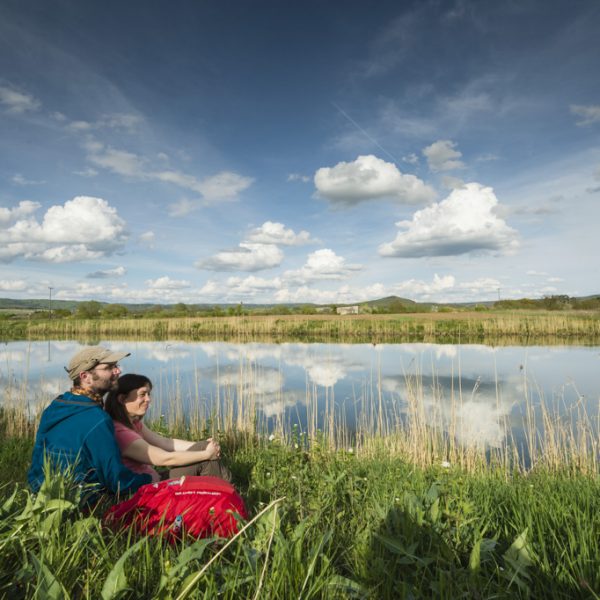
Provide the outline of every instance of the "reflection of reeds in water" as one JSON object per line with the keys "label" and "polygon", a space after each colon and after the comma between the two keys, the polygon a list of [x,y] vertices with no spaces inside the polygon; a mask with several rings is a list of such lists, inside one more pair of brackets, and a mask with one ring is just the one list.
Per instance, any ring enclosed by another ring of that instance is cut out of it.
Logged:
{"label": "reflection of reeds in water", "polygon": [[[270,433],[292,440],[300,432],[305,435],[309,450],[313,442],[334,451],[348,449],[370,456],[400,456],[421,467],[445,463],[473,471],[491,466],[502,468],[508,474],[512,469],[525,470],[542,466],[552,470],[571,469],[584,472],[598,472],[600,411],[589,414],[582,399],[568,408],[563,400],[550,404],[539,387],[531,384],[523,372],[523,397],[520,419],[501,410],[501,392],[496,382],[496,408],[494,425],[503,443],[488,444],[475,430],[468,413],[473,406],[479,382],[471,389],[464,389],[460,371],[451,377],[451,386],[445,386],[435,377],[425,378],[417,367],[403,374],[402,391],[385,391],[379,371],[352,393],[352,397],[337,401],[334,387],[318,386],[307,377],[305,395],[298,405],[286,412],[283,387],[266,394],[260,391],[261,369],[250,362],[241,361],[235,378],[216,384],[216,398],[209,416],[191,412],[187,422],[192,435],[201,432],[233,432],[265,438]],[[172,405],[167,420],[181,427],[182,409]],[[266,404],[276,409],[269,420],[263,408]]]}
{"label": "reflection of reeds in water", "polygon": [[[208,435],[225,436],[234,441],[264,439],[272,432],[279,438],[297,439],[300,432],[308,451],[313,444],[335,451],[347,449],[372,457],[399,456],[421,467],[444,463],[474,471],[491,466],[503,468],[508,475],[512,469],[525,470],[540,467],[556,470],[571,470],[597,474],[599,457],[600,405],[589,414],[584,397],[567,407],[563,397],[549,402],[539,387],[523,371],[523,394],[520,419],[500,409],[501,395],[497,381],[495,425],[504,443],[488,444],[482,436],[473,435],[473,422],[466,418],[478,390],[479,381],[472,389],[464,389],[459,366],[445,386],[434,376],[425,377],[416,365],[402,375],[401,389],[385,390],[379,368],[358,388],[353,388],[352,398],[336,399],[334,387],[319,386],[306,376],[304,395],[294,407],[287,403],[281,369],[278,381],[263,385],[268,376],[262,366],[243,357],[237,366],[221,369],[217,361],[212,394],[201,396],[201,371],[195,368],[193,378],[184,382],[176,366],[170,371],[151,376],[154,382],[153,426],[194,440]],[[40,415],[42,403],[28,393],[27,378],[20,382],[8,377],[1,380],[3,399],[0,408],[14,415],[5,433],[14,436],[25,435]]]}

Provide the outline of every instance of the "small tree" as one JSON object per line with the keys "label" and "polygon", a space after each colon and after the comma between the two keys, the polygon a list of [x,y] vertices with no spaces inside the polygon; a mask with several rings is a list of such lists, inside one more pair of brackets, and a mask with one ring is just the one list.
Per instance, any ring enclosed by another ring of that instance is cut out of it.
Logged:
{"label": "small tree", "polygon": [[118,318],[125,317],[128,313],[128,309],[124,306],[120,304],[110,304],[105,306],[102,310],[102,317],[109,318]]}
{"label": "small tree", "polygon": [[102,308],[102,303],[95,301],[86,301],[78,304],[76,311],[76,317],[84,319],[91,319],[96,318],[100,316],[100,312]]}
{"label": "small tree", "polygon": [[180,302],[180,303],[175,304],[172,308],[173,313],[178,316],[187,316],[189,313],[189,307],[184,303]]}
{"label": "small tree", "polygon": [[301,314],[310,315],[317,313],[315,307],[311,305],[306,304],[301,306],[300,310]]}

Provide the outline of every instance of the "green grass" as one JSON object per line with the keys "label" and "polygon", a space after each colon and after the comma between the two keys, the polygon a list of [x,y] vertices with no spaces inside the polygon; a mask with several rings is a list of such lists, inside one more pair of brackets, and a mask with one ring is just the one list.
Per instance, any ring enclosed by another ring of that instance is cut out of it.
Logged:
{"label": "green grass", "polygon": [[307,598],[598,598],[600,591],[600,559],[597,548],[600,531],[600,483],[597,476],[544,470],[512,474],[496,467],[468,473],[455,466],[416,467],[398,457],[331,450],[316,441],[299,437],[269,441],[258,436],[229,434],[222,441],[236,484],[245,499],[252,519],[264,511],[228,546],[216,540],[188,540],[175,547],[156,539],[136,538],[102,529],[99,510],[91,515],[82,515],[77,507],[77,493],[60,477],[54,477],[36,498],[23,487],[31,448],[31,432],[14,436],[9,432],[23,429],[8,426],[11,415],[0,412],[2,439],[0,453],[0,598],[35,598]]}

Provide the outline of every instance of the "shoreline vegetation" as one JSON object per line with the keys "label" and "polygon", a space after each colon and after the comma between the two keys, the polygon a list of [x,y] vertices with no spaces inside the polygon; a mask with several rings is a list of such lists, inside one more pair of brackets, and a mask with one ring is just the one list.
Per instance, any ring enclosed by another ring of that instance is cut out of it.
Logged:
{"label": "shoreline vegetation", "polygon": [[208,317],[132,318],[95,318],[81,319],[73,317],[61,318],[0,320],[0,337],[5,340],[29,339],[33,340],[98,338],[164,340],[169,339],[196,340],[287,341],[370,343],[414,342],[515,344],[550,343],[592,344],[600,342],[600,312],[596,311],[471,311],[404,314],[314,315],[249,315]]}
{"label": "shoreline vegetation", "polygon": [[77,507],[78,490],[65,477],[53,476],[36,497],[24,485],[35,428],[23,413],[0,410],[0,432],[5,442],[0,446],[0,596],[15,598],[228,598],[378,599],[415,598],[598,598],[600,593],[600,559],[596,550],[600,529],[600,482],[597,475],[568,462],[568,451],[558,463],[540,459],[536,468],[525,471],[475,460],[461,464],[440,460],[435,447],[424,445],[430,432],[411,440],[427,458],[421,466],[373,437],[363,448],[331,450],[318,436],[313,440],[295,431],[285,437],[260,435],[250,427],[245,431],[218,431],[211,422],[181,422],[169,432],[197,439],[210,433],[220,438],[236,484],[245,499],[251,517],[247,527],[228,546],[217,540],[185,540],[171,547],[159,538],[137,538],[129,532],[106,531],[100,519],[108,504],[101,505],[91,514],[82,514]]}

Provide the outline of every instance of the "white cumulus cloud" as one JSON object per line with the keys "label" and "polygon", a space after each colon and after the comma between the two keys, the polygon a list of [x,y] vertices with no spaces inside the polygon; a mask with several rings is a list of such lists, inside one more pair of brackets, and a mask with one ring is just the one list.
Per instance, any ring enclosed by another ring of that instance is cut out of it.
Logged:
{"label": "white cumulus cloud", "polygon": [[242,298],[247,297],[254,297],[258,294],[271,293],[281,287],[281,283],[280,278],[268,279],[257,277],[252,275],[244,278],[236,277],[229,277],[225,283],[225,291],[221,285],[221,292],[226,291],[228,297],[231,299],[238,297]]}
{"label": "white cumulus cloud", "polygon": [[431,295],[450,290],[454,288],[456,283],[454,276],[450,275],[440,276],[436,273],[431,282],[413,279],[401,282],[392,286],[392,290],[393,294],[410,299],[418,298],[427,299],[431,297]]}
{"label": "white cumulus cloud", "polygon": [[301,269],[293,271],[287,271],[284,275],[285,281],[292,281],[296,283],[301,283],[318,280],[338,280],[345,279],[356,272],[362,270],[362,265],[356,264],[347,264],[345,258],[338,255],[331,249],[321,249],[309,254],[305,265]]}
{"label": "white cumulus cloud", "polygon": [[0,225],[26,217],[34,213],[41,206],[38,202],[27,201],[21,201],[16,207],[12,208],[0,207]]}
{"label": "white cumulus cloud", "polygon": [[196,266],[201,269],[220,271],[257,271],[276,267],[280,265],[283,259],[283,253],[275,244],[258,244],[246,242],[242,242],[237,249],[221,251],[208,259],[196,262]]}
{"label": "white cumulus cloud", "polygon": [[391,198],[405,204],[425,203],[433,200],[435,196],[434,190],[414,175],[401,173],[394,163],[389,163],[372,155],[359,156],[354,162],[341,162],[332,168],[324,167],[317,170],[314,177],[315,185],[319,196],[341,205],[352,206],[364,201],[383,198]]}
{"label": "white cumulus cloud", "polygon": [[401,221],[395,224],[401,229],[394,241],[380,245],[379,250],[380,255],[398,257],[449,256],[481,251],[510,253],[518,247],[517,232],[507,225],[505,221],[497,216],[494,210],[499,203],[492,189],[476,183],[467,183],[463,188],[454,190],[445,200],[416,212],[411,221]]}
{"label": "white cumulus cloud", "polygon": [[[36,260],[50,262],[67,262],[99,258],[108,255],[122,247],[127,239],[125,224],[115,209],[103,199],[85,196],[78,196],[62,205],[56,205],[49,208],[40,223],[30,214],[40,206],[36,203],[22,202],[14,209],[0,213],[0,241],[3,247],[0,251],[0,259],[5,262],[20,257],[30,260]],[[14,223],[4,226],[7,221],[13,220],[17,217]]]}
{"label": "white cumulus cloud", "polygon": [[158,277],[156,280],[147,280],[146,284],[150,288],[154,290],[170,290],[183,289],[191,287],[191,283],[186,280],[176,280],[172,279],[168,276]]}
{"label": "white cumulus cloud", "polygon": [[26,281],[22,280],[0,280],[0,291],[7,292],[22,291],[26,289],[27,285]]}
{"label": "white cumulus cloud", "polygon": [[313,242],[308,232],[303,230],[296,234],[292,229],[286,228],[284,224],[270,221],[266,221],[263,225],[251,231],[246,241],[253,243],[270,244],[289,246],[296,246],[311,243]]}
{"label": "white cumulus cloud", "polygon": [[427,160],[429,168],[433,171],[445,171],[464,168],[464,163],[460,160],[462,153],[455,149],[456,143],[449,140],[438,140],[429,146],[423,149],[423,154]]}
{"label": "white cumulus cloud", "polygon": [[315,303],[319,304],[340,303],[352,303],[357,301],[357,298],[364,298],[363,293],[357,294],[357,291],[346,285],[341,286],[334,290],[329,290],[319,289],[306,285],[294,288],[283,288],[275,293],[274,298],[276,302],[285,303]]}

